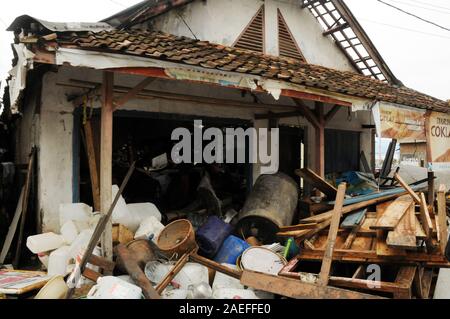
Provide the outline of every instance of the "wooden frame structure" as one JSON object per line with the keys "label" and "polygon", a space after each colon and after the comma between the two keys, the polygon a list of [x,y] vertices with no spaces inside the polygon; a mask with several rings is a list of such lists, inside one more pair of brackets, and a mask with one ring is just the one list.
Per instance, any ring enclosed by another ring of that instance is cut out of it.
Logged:
{"label": "wooden frame structure", "polygon": [[[97,201],[100,208],[100,212],[104,214],[112,202],[112,174],[113,120],[114,112],[131,100],[141,98],[140,94],[156,79],[171,79],[165,73],[163,69],[155,68],[120,68],[103,70],[103,79],[101,85],[95,84],[93,89],[73,100],[74,105],[78,107],[92,95],[101,92],[102,100],[100,131],[100,159],[97,173],[96,164],[95,154],[88,154],[90,175],[98,177],[97,185],[93,185],[93,194]],[[325,126],[334,116],[342,106],[349,107],[351,103],[326,96],[303,92],[283,89],[282,96],[289,97],[295,102],[295,106],[288,106],[297,110],[289,113],[270,113],[268,118],[292,117],[301,115],[307,119],[315,129],[316,143],[316,174],[323,177],[325,173]],[[135,87],[122,90],[120,98],[114,98],[115,89],[114,80],[115,73],[145,76]],[[102,237],[103,256],[111,261],[113,254],[112,231],[112,223],[109,222]],[[91,140],[86,142],[88,150],[92,150],[92,127],[88,126],[86,137]],[[315,110],[311,110],[302,100],[315,101]],[[324,113],[324,103],[335,105],[328,113]],[[212,83],[187,80],[183,81],[213,85]],[[256,91],[263,92],[260,87]],[[259,116],[260,120],[266,116]],[[233,88],[242,90],[242,88],[232,87]]]}

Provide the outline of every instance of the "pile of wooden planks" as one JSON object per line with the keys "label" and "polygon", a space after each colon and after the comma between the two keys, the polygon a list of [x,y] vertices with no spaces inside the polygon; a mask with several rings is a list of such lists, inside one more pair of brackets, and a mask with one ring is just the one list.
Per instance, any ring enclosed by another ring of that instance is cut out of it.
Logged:
{"label": "pile of wooden planks", "polygon": [[[301,248],[300,254],[286,266],[280,275],[298,279],[299,265],[305,262],[321,262],[322,268],[317,280],[338,287],[370,291],[376,293],[392,293],[394,298],[428,297],[431,289],[431,281],[438,268],[450,268],[450,264],[445,256],[448,237],[448,230],[446,208],[445,186],[441,185],[436,195],[426,197],[424,193],[413,191],[397,173],[394,178],[403,188],[404,192],[344,206],[338,192],[334,210],[301,220],[299,225],[282,228],[278,236],[294,236]],[[378,288],[368,289],[373,284],[364,277],[370,274],[366,271],[369,265],[376,265],[384,271],[388,269],[396,279],[395,281],[379,281]],[[331,263],[338,268],[341,263],[352,264],[356,269],[354,275],[349,278],[333,274]],[[323,267],[328,267],[329,271],[323,272]]]}

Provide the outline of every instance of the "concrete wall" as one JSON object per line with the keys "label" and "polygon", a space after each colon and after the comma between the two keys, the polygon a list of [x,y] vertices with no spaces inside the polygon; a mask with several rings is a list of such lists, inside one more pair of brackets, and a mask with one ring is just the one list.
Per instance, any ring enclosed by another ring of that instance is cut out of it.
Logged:
{"label": "concrete wall", "polygon": [[72,203],[73,161],[73,143],[72,139],[73,129],[73,105],[67,101],[66,93],[69,91],[61,87],[55,85],[58,80],[58,74],[50,72],[44,76],[43,83],[42,102],[39,135],[39,151],[38,160],[39,164],[38,181],[38,201],[43,220],[43,231],[59,231],[59,203]]}
{"label": "concrete wall", "polygon": [[148,27],[154,29],[178,35],[205,40],[230,46],[234,44],[242,32],[262,5],[265,4],[265,54],[279,55],[278,38],[277,8],[280,10],[298,45],[309,63],[321,65],[341,70],[354,71],[346,56],[339,50],[330,37],[324,37],[322,27],[310,13],[308,9],[301,9],[299,0],[267,0],[263,1],[257,0],[208,0],[206,1],[196,1],[180,9],[173,10],[154,19]]}
{"label": "concrete wall", "polygon": [[[86,80],[97,82],[101,82],[101,72],[89,69],[61,67],[58,73],[49,72],[45,75],[42,96],[42,102],[37,142],[39,149],[38,162],[40,166],[38,180],[38,199],[43,218],[43,231],[59,231],[59,204],[73,202],[73,166],[74,162],[73,139],[74,109],[72,103],[67,101],[67,95],[80,94],[86,90],[75,88],[69,88],[56,85],[58,83],[69,83],[70,79]],[[200,117],[211,117],[240,119],[255,122],[255,127],[267,127],[268,122],[264,120],[254,121],[255,114],[268,112],[270,110],[252,107],[240,108],[226,106],[155,98],[150,100],[132,100],[120,110],[127,111],[140,111],[158,113],[167,113],[193,115]],[[171,81],[156,80],[147,88],[152,90],[227,99],[231,100],[253,102],[253,97],[249,94],[243,98],[240,91],[232,89]],[[364,112],[352,113],[350,119],[346,108],[342,108],[330,123],[328,128],[347,130],[361,131],[361,125],[369,123],[369,114]],[[280,120],[280,125],[288,125],[305,128],[307,137],[307,160],[314,169],[314,131],[311,125],[302,117],[285,119]],[[140,82],[140,77],[121,75],[116,77],[115,84],[131,87]],[[372,148],[370,134],[362,132],[361,145],[367,156],[371,156]],[[268,94],[258,94],[258,98],[264,103],[275,103],[274,99]],[[25,152],[28,147],[28,137],[21,135],[20,151]],[[277,104],[294,105],[290,99],[282,97]],[[254,179],[259,175],[259,165],[254,165]],[[275,106],[271,111],[280,112],[286,110]],[[31,108],[25,112],[25,118],[30,117]],[[95,107],[100,107],[100,99],[94,102]],[[326,105],[326,111],[330,110],[332,105]],[[28,129],[24,126],[24,132]],[[310,101],[305,103],[311,105]]]}

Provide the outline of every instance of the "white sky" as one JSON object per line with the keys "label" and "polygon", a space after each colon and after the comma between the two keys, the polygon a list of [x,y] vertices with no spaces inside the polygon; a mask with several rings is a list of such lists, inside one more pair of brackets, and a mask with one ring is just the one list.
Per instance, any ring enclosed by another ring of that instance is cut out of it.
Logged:
{"label": "white sky", "polygon": [[[396,76],[409,87],[442,99],[450,99],[450,32],[438,28],[415,19],[382,4],[375,0],[345,0],[372,40]],[[10,45],[12,37],[10,32],[3,31],[19,15],[28,14],[41,19],[59,22],[87,22],[98,21],[140,1],[138,0],[38,0],[0,1],[0,68],[0,79],[4,79],[7,71],[10,69],[12,56]],[[386,0],[385,1],[450,28],[450,0]]]}

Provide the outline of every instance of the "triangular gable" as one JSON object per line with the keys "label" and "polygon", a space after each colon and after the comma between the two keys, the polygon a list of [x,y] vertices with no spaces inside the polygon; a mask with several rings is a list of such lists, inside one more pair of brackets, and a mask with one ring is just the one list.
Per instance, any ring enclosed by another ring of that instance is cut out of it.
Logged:
{"label": "triangular gable", "polygon": [[261,7],[252,19],[238,38],[232,47],[238,48],[252,50],[252,51],[264,53],[264,32],[265,28],[264,23],[264,4]]}
{"label": "triangular gable", "polygon": [[278,8],[278,31],[279,53],[280,56],[285,57],[297,59],[305,61],[305,59],[301,51],[290,30],[280,10]]}

